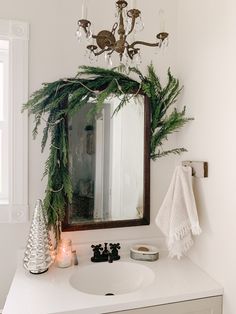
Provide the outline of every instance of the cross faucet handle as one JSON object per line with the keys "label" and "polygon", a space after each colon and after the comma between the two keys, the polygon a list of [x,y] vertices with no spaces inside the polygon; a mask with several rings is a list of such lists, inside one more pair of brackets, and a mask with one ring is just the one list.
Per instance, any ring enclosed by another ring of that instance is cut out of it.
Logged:
{"label": "cross faucet handle", "polygon": [[120,243],[112,243],[114,244],[110,243],[109,246],[110,244],[110,249],[113,250],[117,250],[121,248],[120,245]]}
{"label": "cross faucet handle", "polygon": [[111,253],[114,260],[119,260],[120,258],[119,253],[118,255],[118,250],[121,248],[120,243],[110,243],[109,246],[110,244]]}
{"label": "cross faucet handle", "polygon": [[99,245],[91,245],[92,250],[93,248],[94,255],[95,257],[100,256],[100,251],[104,250],[103,249],[101,244],[97,244]]}

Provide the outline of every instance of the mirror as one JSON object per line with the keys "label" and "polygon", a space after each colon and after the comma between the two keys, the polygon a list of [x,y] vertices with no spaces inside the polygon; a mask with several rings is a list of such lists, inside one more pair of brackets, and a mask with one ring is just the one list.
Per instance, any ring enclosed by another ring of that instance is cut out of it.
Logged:
{"label": "mirror", "polygon": [[[117,68],[109,70],[98,67],[81,66],[75,78],[65,78],[49,83],[45,83],[41,89],[35,92],[23,108],[35,116],[33,132],[34,138],[38,133],[38,128],[42,121],[46,122],[41,142],[41,148],[43,153],[50,135],[50,144],[49,155],[45,165],[44,176],[47,176],[47,186],[45,191],[44,206],[48,221],[48,225],[53,227],[56,236],[60,236],[61,230],[67,231],[132,226],[149,224],[150,218],[150,158],[153,160],[173,154],[180,154],[187,150],[183,147],[163,150],[163,143],[167,140],[169,135],[182,127],[193,118],[185,117],[185,106],[181,111],[175,108],[169,109],[176,101],[181,89],[178,80],[168,70],[168,80],[166,86],[162,86],[152,64],[148,68],[148,75],[144,76],[137,68],[129,68],[132,74],[138,75],[139,82],[121,72]],[[92,105],[92,112],[89,117],[97,116],[95,121],[86,119]],[[140,104],[132,103],[136,98],[140,98]],[[71,118],[79,112],[82,115]],[[113,114],[115,108],[117,116]],[[103,114],[99,115],[104,107]]]}
{"label": "mirror", "polygon": [[149,103],[147,97],[140,95],[136,97],[131,97],[129,103],[123,106],[121,110],[113,114],[120,102],[120,98],[112,98],[104,106],[103,110],[97,118],[89,119],[89,113],[95,103],[88,103],[68,120],[69,158],[69,170],[72,182],[73,192],[73,203],[67,207],[63,230],[67,231],[128,226],[149,224],[150,208],[150,165],[149,148],[150,118]]}

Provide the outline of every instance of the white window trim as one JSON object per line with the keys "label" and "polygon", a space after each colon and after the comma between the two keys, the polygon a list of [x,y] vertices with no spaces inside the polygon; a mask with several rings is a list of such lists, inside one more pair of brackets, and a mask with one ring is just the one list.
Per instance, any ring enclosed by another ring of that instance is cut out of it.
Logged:
{"label": "white window trim", "polygon": [[[3,189],[0,193],[0,200],[4,201],[8,199],[8,192],[9,188],[8,179],[9,178],[8,173],[8,140],[8,113],[6,108],[3,108],[3,121],[0,121],[0,128],[2,132],[2,138],[1,136],[3,151],[2,149],[2,153],[1,160],[3,164],[1,164],[0,167],[1,167],[0,176],[1,185],[3,185]],[[4,97],[3,101],[8,103],[8,94],[9,88],[8,84],[9,78],[9,53],[8,49],[6,50],[0,50],[0,59],[3,63],[5,80]],[[7,167],[2,167],[4,163]]]}
{"label": "white window trim", "polygon": [[27,102],[28,96],[28,51],[29,29],[28,23],[19,21],[3,20],[0,19],[0,39],[4,39],[9,40],[10,47],[9,70],[9,83],[10,87],[9,104],[9,157],[9,204],[0,204],[0,222],[20,223],[28,221],[28,137],[28,117],[26,112],[22,114],[21,111],[23,103]]}

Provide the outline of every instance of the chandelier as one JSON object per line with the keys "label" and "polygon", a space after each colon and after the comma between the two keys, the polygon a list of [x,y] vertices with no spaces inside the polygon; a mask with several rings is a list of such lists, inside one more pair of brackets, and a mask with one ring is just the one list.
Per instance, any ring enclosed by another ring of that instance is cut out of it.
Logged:
{"label": "chandelier", "polygon": [[[131,9],[127,10],[128,2],[124,0],[120,0],[116,1],[116,14],[117,22],[115,22],[111,30],[102,30],[96,35],[92,33],[91,27],[91,23],[87,18],[87,11],[86,0],[83,0],[82,9],[82,18],[77,22],[78,27],[76,33],[77,38],[80,42],[84,38],[92,42],[87,45],[87,50],[86,54],[91,62],[96,61],[100,55],[104,54],[106,62],[110,66],[112,66],[112,55],[116,53],[119,55],[120,62],[127,65],[132,62],[134,66],[140,65],[141,61],[140,46],[144,45],[145,46],[162,48],[168,46],[168,33],[164,31],[163,24],[161,32],[157,34],[155,42],[151,43],[143,41],[135,40],[134,37],[136,33],[144,29],[144,25],[141,16],[141,11],[136,8],[136,0],[132,0]],[[134,35],[130,44],[131,33]],[[158,12],[163,14],[163,11]]]}

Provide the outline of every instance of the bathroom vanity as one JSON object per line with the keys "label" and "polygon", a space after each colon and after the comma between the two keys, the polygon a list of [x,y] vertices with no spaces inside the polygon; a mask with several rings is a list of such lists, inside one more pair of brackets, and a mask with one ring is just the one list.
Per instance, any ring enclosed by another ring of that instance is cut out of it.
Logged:
{"label": "bathroom vanity", "polygon": [[91,263],[90,256],[82,255],[79,259],[79,265],[63,269],[51,267],[47,273],[40,275],[32,275],[23,268],[20,261],[8,295],[3,314],[96,314],[102,313],[159,314],[222,314],[222,299],[223,291],[222,287],[187,258],[178,261],[169,259],[161,254],[160,259],[155,262],[149,262],[133,261],[127,254],[122,256],[120,260],[112,263]]}

